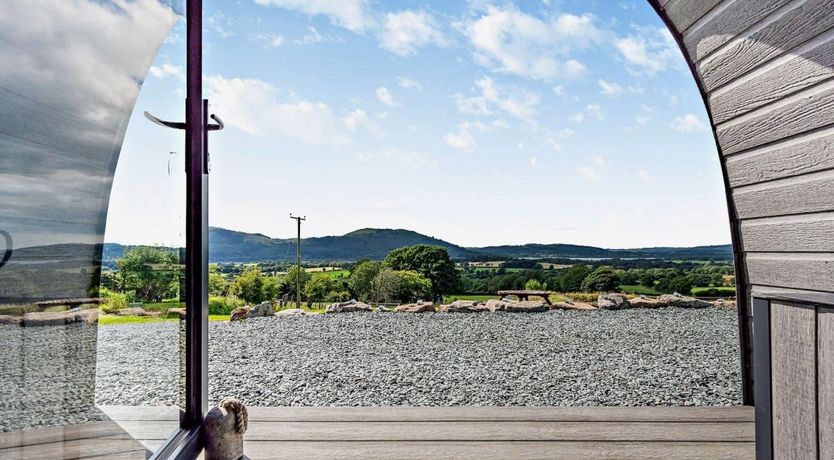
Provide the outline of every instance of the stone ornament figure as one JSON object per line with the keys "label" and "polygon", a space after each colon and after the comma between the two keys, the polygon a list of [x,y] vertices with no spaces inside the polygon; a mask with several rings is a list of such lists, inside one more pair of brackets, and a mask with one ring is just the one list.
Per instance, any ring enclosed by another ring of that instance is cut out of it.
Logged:
{"label": "stone ornament figure", "polygon": [[243,436],[248,426],[248,411],[241,401],[233,398],[224,398],[218,405],[210,410],[204,420],[203,427],[206,441],[205,460],[249,460],[243,453]]}

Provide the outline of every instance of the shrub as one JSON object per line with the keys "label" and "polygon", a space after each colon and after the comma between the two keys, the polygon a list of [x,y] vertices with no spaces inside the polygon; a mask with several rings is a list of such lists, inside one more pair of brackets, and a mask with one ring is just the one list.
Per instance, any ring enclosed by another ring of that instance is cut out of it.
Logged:
{"label": "shrub", "polygon": [[588,275],[582,282],[582,290],[587,292],[598,291],[611,291],[616,289],[618,285],[618,278],[612,267],[605,266],[601,266]]}
{"label": "shrub", "polygon": [[105,298],[106,302],[100,305],[100,310],[105,313],[110,314],[114,313],[118,310],[127,308],[128,302],[127,294],[114,292],[102,287],[99,293],[100,297]]}
{"label": "shrub", "polygon": [[244,301],[234,296],[226,296],[224,297],[218,296],[209,297],[209,315],[228,315],[235,309],[244,305]]}

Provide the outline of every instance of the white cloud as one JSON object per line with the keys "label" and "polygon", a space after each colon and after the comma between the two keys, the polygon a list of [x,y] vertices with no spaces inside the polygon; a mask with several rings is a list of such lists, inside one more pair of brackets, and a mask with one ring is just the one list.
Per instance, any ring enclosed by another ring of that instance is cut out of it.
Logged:
{"label": "white cloud", "polygon": [[581,123],[584,121],[585,117],[584,113],[580,112],[574,114],[569,117],[570,120],[577,123]]}
{"label": "white cloud", "polygon": [[328,0],[255,0],[258,4],[266,6],[276,6],[281,8],[299,11],[308,15],[323,15],[328,17],[332,23],[358,33],[362,33],[367,29],[373,26],[373,18],[368,9],[367,0],[340,0],[336,1]]}
{"label": "white cloud", "polygon": [[[320,102],[302,101],[282,101],[276,88],[263,81],[252,79],[227,78],[219,75],[206,77],[207,89],[215,109],[218,113],[222,113],[226,124],[253,135],[264,135],[277,134],[296,139],[308,144],[344,144],[350,141],[347,130],[350,122],[338,118],[327,104]],[[359,126],[361,121],[355,120],[355,126]]]}
{"label": "white cloud", "polygon": [[398,85],[403,88],[411,88],[415,89],[422,90],[422,85],[418,82],[409,78],[405,77],[398,77]]}
{"label": "white cloud", "polygon": [[449,132],[443,137],[446,144],[457,149],[464,150],[471,149],[475,144],[475,139],[472,130],[472,125],[468,122],[463,122],[458,127],[458,132]]}
{"label": "white cloud", "polygon": [[285,44],[285,39],[282,35],[274,34],[257,34],[252,37],[257,41],[269,47],[276,48],[280,47]]}
{"label": "white cloud", "polygon": [[163,79],[169,76],[173,76],[182,80],[186,79],[185,78],[185,72],[182,67],[166,63],[161,66],[151,66],[149,70],[149,74],[158,79]]}
{"label": "white cloud", "polygon": [[595,103],[591,103],[586,106],[586,112],[591,116],[599,120],[604,120],[604,115],[602,109],[600,105]]}
{"label": "white cloud", "polygon": [[564,86],[562,85],[557,85],[553,87],[553,93],[558,96],[562,96],[566,94],[566,90]]}
{"label": "white cloud", "polygon": [[[355,132],[360,128],[365,128],[368,132],[377,137],[384,137],[384,132],[380,126],[375,121],[369,117],[367,113],[361,109],[354,109],[342,118],[343,123],[351,132]],[[377,116],[377,118],[383,118],[378,116]]]}
{"label": "white cloud", "polygon": [[652,75],[666,70],[674,65],[680,65],[682,58],[678,47],[668,29],[664,28],[642,27],[636,29],[636,33],[616,40],[615,45],[627,63],[627,68],[631,73],[641,75]]}
{"label": "white cloud", "polygon": [[673,129],[680,132],[689,133],[697,132],[706,130],[706,126],[702,120],[697,116],[692,113],[675,117],[670,126]]}
{"label": "white cloud", "polygon": [[567,139],[571,137],[575,134],[573,130],[566,128],[561,130],[553,132],[548,132],[545,136],[545,143],[551,146],[555,151],[561,150],[562,146],[561,141]]}
{"label": "white cloud", "polygon": [[655,179],[648,171],[644,170],[640,170],[637,174],[641,181],[645,182],[646,183],[654,182]]}
{"label": "white cloud", "polygon": [[224,39],[234,36],[234,32],[228,29],[232,26],[232,21],[221,12],[217,12],[205,20],[207,28],[215,32],[219,36]]}
{"label": "white cloud", "polygon": [[473,122],[465,121],[459,124],[456,132],[449,132],[444,136],[444,140],[447,145],[462,150],[469,150],[476,145],[475,133],[489,133],[501,129],[507,129],[509,125],[499,120],[488,123],[484,123],[477,121]]}
{"label": "white cloud", "polygon": [[594,166],[599,167],[601,168],[606,166],[606,162],[605,161],[602,157],[598,156],[594,156],[593,158],[592,156],[592,162]]}
{"label": "white cloud", "polygon": [[456,106],[461,113],[472,115],[490,115],[499,110],[528,123],[534,123],[534,117],[537,113],[536,108],[540,101],[540,97],[535,93],[514,88],[499,87],[489,76],[476,80],[473,91],[478,93],[472,96],[465,96],[459,93],[455,94]]}
{"label": "white cloud", "polygon": [[307,33],[300,37],[292,40],[293,43],[297,45],[310,45],[325,42],[343,42],[344,40],[337,36],[322,34],[314,26],[307,26]]}
{"label": "white cloud", "polygon": [[[574,78],[584,74],[587,70],[582,63],[568,56],[572,49],[601,41],[604,34],[595,24],[595,18],[590,15],[561,14],[545,20],[527,14],[513,7],[488,6],[483,15],[471,22],[458,25],[475,49],[475,57],[478,62],[496,72],[510,73],[536,79],[548,80],[559,78]],[[561,60],[555,57],[562,56]]]}
{"label": "white cloud", "polygon": [[585,166],[577,168],[578,173],[584,178],[588,180],[596,180],[598,176],[597,175],[596,171],[590,167]]}
{"label": "white cloud", "polygon": [[635,121],[637,124],[644,125],[648,124],[651,120],[651,117],[644,115],[636,115],[635,117]]}
{"label": "white cloud", "polygon": [[410,56],[415,54],[419,48],[429,45],[446,46],[449,42],[443,35],[436,21],[431,14],[424,11],[406,10],[398,12],[386,14],[382,31],[380,33],[380,46],[393,53],[402,56]]}
{"label": "white cloud", "polygon": [[598,84],[601,89],[601,94],[611,97],[616,96],[621,94],[625,91],[622,86],[616,83],[610,83],[603,79],[598,79]]}
{"label": "white cloud", "polygon": [[537,168],[538,162],[537,157],[533,156],[531,156],[529,160],[531,166],[535,168],[536,166]]}
{"label": "white cloud", "polygon": [[393,107],[396,105],[393,97],[389,90],[383,86],[376,89],[375,93],[380,102],[389,107]]}

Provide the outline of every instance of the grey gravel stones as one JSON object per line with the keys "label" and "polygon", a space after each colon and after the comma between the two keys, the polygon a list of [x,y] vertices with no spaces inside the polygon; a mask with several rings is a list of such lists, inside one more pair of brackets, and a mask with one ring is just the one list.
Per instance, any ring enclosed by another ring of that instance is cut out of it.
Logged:
{"label": "grey gravel stones", "polygon": [[[551,311],[527,316],[499,312],[487,314],[424,313],[419,315],[346,313],[335,315],[258,318],[242,322],[211,324],[210,363],[210,396],[214,402],[231,395],[249,406],[319,406],[594,405],[723,405],[740,403],[739,357],[735,311],[716,308],[695,309],[663,308],[610,311]],[[177,394],[177,327],[171,323],[100,327],[96,400],[100,404],[153,405],[173,403]]]}

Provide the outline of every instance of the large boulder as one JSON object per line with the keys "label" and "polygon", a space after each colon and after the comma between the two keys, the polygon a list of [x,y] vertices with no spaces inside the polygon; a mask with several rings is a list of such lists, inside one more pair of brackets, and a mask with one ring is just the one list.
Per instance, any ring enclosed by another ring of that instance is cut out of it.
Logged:
{"label": "large boulder", "polygon": [[486,308],[493,312],[503,311],[505,312],[524,313],[543,312],[549,309],[549,307],[545,301],[521,301],[505,300],[489,299],[486,304]]}
{"label": "large boulder", "polygon": [[697,299],[693,297],[684,296],[678,293],[669,295],[670,294],[661,295],[657,300],[665,303],[669,306],[684,308],[706,308],[712,306],[712,304],[708,302]]}
{"label": "large boulder", "polygon": [[579,302],[574,302],[570,300],[564,300],[566,301],[553,303],[550,307],[550,309],[576,310],[596,310],[597,307],[589,303]]}
{"label": "large boulder", "polygon": [[470,313],[485,312],[489,310],[483,302],[479,302],[466,300],[457,300],[449,304],[440,306],[438,311],[452,313]]}
{"label": "large boulder", "polygon": [[597,305],[599,309],[614,310],[626,309],[632,307],[625,295],[617,293],[610,293],[608,294],[603,294],[599,295]]}
{"label": "large boulder", "polygon": [[636,298],[629,300],[629,302],[632,308],[657,308],[668,307],[669,305],[665,302],[659,299],[657,299],[641,296]]}
{"label": "large boulder", "polygon": [[713,305],[719,308],[734,310],[737,308],[737,304],[735,300],[719,299],[711,303]]}
{"label": "large boulder", "polygon": [[91,324],[97,323],[98,319],[98,309],[79,309],[78,308],[60,312],[36,312],[24,314],[19,326],[26,327],[54,326],[78,323]]}
{"label": "large boulder", "polygon": [[130,308],[121,309],[116,311],[116,315],[121,316],[139,316],[143,317],[147,316],[154,317],[160,316],[160,312],[153,311],[149,312],[143,308],[139,307],[128,307]]}
{"label": "large boulder", "polygon": [[394,311],[400,313],[415,313],[434,312],[436,311],[435,307],[433,303],[417,302],[419,303],[398,305]]}
{"label": "large boulder", "polygon": [[336,313],[359,312],[372,312],[372,307],[364,302],[353,300],[349,300],[351,301],[335,303],[331,304],[326,307],[325,313]]}
{"label": "large boulder", "polygon": [[294,308],[290,309],[281,310],[275,313],[274,312],[274,316],[305,316],[310,314],[302,309]]}
{"label": "large boulder", "polygon": [[247,318],[248,314],[252,307],[247,306],[243,306],[237,308],[233,310],[230,316],[230,321],[240,321]]}
{"label": "large boulder", "polygon": [[251,309],[247,314],[247,318],[251,318],[266,317],[274,316],[275,313],[271,302],[265,301],[251,308]]}

